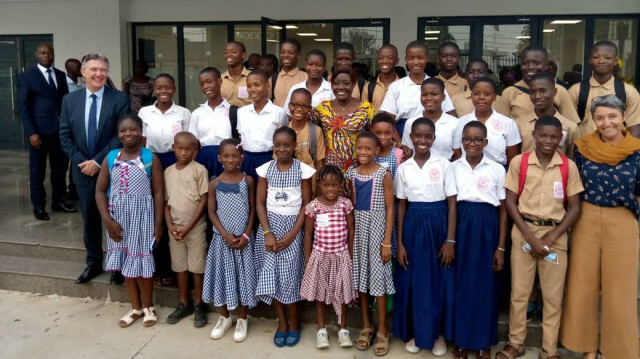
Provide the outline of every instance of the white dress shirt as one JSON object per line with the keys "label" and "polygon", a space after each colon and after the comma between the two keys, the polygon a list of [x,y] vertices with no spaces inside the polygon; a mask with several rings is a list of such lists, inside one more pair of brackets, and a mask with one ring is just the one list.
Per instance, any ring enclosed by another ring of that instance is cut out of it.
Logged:
{"label": "white dress shirt", "polygon": [[[484,154],[490,159],[502,165],[507,165],[506,147],[517,145],[522,142],[516,123],[512,119],[501,114],[492,109],[492,114],[486,121],[488,145],[484,149]],[[474,110],[473,112],[460,118],[458,127],[454,140],[453,149],[462,148],[461,141],[464,125],[472,121],[478,121]],[[463,158],[465,154],[464,149],[462,149]]]}
{"label": "white dress shirt", "polygon": [[200,105],[191,115],[188,131],[195,135],[199,140],[202,146],[219,146],[222,141],[232,137],[232,131],[229,116],[230,105],[224,98],[221,104],[213,108],[206,102]]}
{"label": "white dress shirt", "polygon": [[491,160],[484,156],[473,170],[464,156],[453,162],[447,172],[447,181],[452,181],[456,183],[457,193],[457,201],[466,201],[473,202],[488,203],[496,207],[500,205],[500,201],[505,199],[505,192],[504,184],[506,172],[503,166]]}
{"label": "white dress shirt", "polygon": [[395,188],[395,194],[398,199],[406,199],[410,202],[433,202],[445,200],[447,197],[457,195],[455,182],[448,181],[446,174],[451,162],[444,158],[431,155],[421,169],[418,165],[413,157],[403,163],[398,167],[394,186]]}
{"label": "white dress shirt", "polygon": [[[48,69],[45,67],[39,64],[37,64],[38,69],[40,70],[44,77],[46,82],[49,83],[49,77],[47,71]],[[57,90],[58,86],[55,72],[53,66],[50,67],[51,71],[51,76]]]}
{"label": "white dress shirt", "polygon": [[243,147],[245,151],[252,152],[264,152],[273,150],[273,135],[276,129],[282,126],[286,126],[288,123],[287,115],[283,108],[276,106],[269,100],[260,113],[256,112],[254,104],[249,104],[238,109],[238,120],[237,129],[241,137]]}
{"label": "white dress shirt", "polygon": [[172,151],[172,146],[174,142],[174,136],[179,132],[184,131],[188,131],[191,114],[189,110],[174,103],[165,113],[161,112],[155,105],[146,106],[140,109],[138,116],[143,120],[143,131],[142,135],[146,138],[146,147],[155,153],[164,153]]}
{"label": "white dress shirt", "polygon": [[[416,116],[420,116],[424,110],[420,100],[421,96],[421,84],[417,84],[412,81],[409,76],[407,76],[391,83],[379,110],[389,113],[395,116],[397,120],[404,118],[407,119]],[[445,89],[445,99],[441,105],[442,111],[446,113],[455,109],[447,91]],[[425,74],[425,80],[430,77]]]}
{"label": "white dress shirt", "polygon": [[[453,155],[453,142],[460,119],[443,112],[441,117],[435,123],[436,130],[435,132],[436,138],[430,150],[431,154],[437,156],[450,160]],[[422,115],[410,118],[406,122],[402,137],[402,143],[414,150],[416,150],[410,138],[411,126],[416,119],[423,117]]]}

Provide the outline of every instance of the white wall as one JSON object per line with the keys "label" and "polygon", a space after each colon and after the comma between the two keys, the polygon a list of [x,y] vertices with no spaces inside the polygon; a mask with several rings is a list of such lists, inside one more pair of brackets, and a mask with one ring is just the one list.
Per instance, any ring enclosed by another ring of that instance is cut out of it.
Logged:
{"label": "white wall", "polygon": [[180,21],[257,21],[262,16],[282,20],[314,20],[380,18],[391,18],[391,42],[403,46],[416,37],[417,17],[430,16],[479,16],[504,15],[640,13],[640,0],[616,0],[612,1],[592,0],[484,0],[407,0],[394,2],[387,0],[324,0],[320,1],[290,0],[0,0],[0,34],[53,34],[59,67],[67,57],[80,57],[90,51],[100,50],[111,59],[111,76],[117,84],[129,71],[130,53],[130,37],[128,23],[135,22]]}

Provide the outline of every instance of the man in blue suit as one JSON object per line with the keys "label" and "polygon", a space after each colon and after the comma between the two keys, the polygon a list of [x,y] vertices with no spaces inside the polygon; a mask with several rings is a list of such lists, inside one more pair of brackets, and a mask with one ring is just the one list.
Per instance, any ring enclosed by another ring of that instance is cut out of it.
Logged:
{"label": "man in blue suit", "polygon": [[37,65],[19,76],[18,81],[18,94],[20,105],[20,116],[23,123],[24,132],[29,141],[30,195],[36,220],[49,220],[49,216],[45,209],[46,197],[44,182],[46,175],[47,157],[50,163],[50,178],[52,189],[52,210],[62,212],[76,212],[76,209],[65,203],[63,198],[66,192],[66,170],[68,166],[68,159],[61,147],[59,135],[59,118],[63,96],[69,93],[65,74],[52,66],[54,61],[54,49],[49,43],[43,43],[38,46],[36,51]]}
{"label": "man in blue suit", "polygon": [[[79,284],[87,282],[102,272],[103,251],[102,246],[102,238],[103,234],[101,220],[95,201],[95,191],[97,176],[100,170],[100,165],[110,150],[120,147],[117,133],[116,120],[130,112],[130,103],[128,94],[106,87],[109,64],[108,60],[103,54],[91,53],[83,57],[81,71],[86,81],[86,89],[69,93],[63,100],[60,121],[60,138],[62,146],[72,163],[72,177],[76,186],[84,222],[84,242],[87,251],[86,268],[75,282]],[[116,280],[112,274],[112,282],[122,282],[121,276]]]}

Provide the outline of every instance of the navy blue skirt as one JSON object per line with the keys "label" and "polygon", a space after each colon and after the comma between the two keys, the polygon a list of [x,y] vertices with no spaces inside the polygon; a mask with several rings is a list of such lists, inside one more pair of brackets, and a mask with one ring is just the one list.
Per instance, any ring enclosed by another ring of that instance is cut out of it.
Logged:
{"label": "navy blue skirt", "polygon": [[273,151],[259,152],[251,152],[245,151],[243,159],[241,166],[241,170],[246,174],[254,178],[256,188],[257,188],[258,176],[256,172],[256,168],[257,168],[273,159]]}
{"label": "navy blue skirt", "polygon": [[477,203],[462,201],[457,203],[456,258],[455,299],[454,340],[457,346],[467,349],[476,350],[486,350],[497,343],[498,299],[501,278],[501,272],[493,272],[493,256],[499,242],[499,216],[497,207],[487,203]]}
{"label": "navy blue skirt", "polygon": [[419,202],[409,203],[404,222],[403,243],[408,255],[407,271],[398,265],[395,270],[394,283],[396,290],[394,305],[393,334],[406,342],[414,337],[417,347],[431,349],[438,336],[442,334],[448,339],[452,339],[453,331],[453,309],[455,266],[445,269],[441,264],[438,254],[447,236],[447,214],[448,208],[445,200],[436,202]]}
{"label": "navy blue skirt", "polygon": [[400,135],[401,137],[404,132],[404,128],[406,124],[407,120],[407,118],[401,118],[396,120],[396,129]]}
{"label": "navy blue skirt", "polygon": [[210,179],[215,176],[219,176],[222,172],[223,168],[221,164],[218,160],[219,146],[215,145],[210,146],[203,146],[196,157],[196,161],[202,165],[207,169],[208,173],[208,178]]}
{"label": "navy blue skirt", "polygon": [[161,153],[154,153],[158,158],[162,166],[163,170],[164,172],[164,170],[177,162],[177,159],[174,152],[170,151],[171,152]]}

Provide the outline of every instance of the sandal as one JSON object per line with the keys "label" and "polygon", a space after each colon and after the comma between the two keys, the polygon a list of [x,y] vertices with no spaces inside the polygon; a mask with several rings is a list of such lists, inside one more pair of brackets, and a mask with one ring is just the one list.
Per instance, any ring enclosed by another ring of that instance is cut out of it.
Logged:
{"label": "sandal", "polygon": [[[359,335],[357,339],[356,344],[357,349],[362,350],[362,351],[367,350],[370,346],[373,339],[374,328],[363,328]],[[366,344],[361,344],[364,343]]]}
{"label": "sandal", "polygon": [[[454,359],[467,359],[468,357],[468,355],[467,350],[464,349],[459,347],[455,347],[452,353]],[[478,358],[482,358],[479,356],[478,354]],[[481,359],[486,359],[484,358],[483,358]]]}
{"label": "sandal", "polygon": [[[525,353],[525,349],[523,345],[515,345],[511,343],[507,342],[507,344],[497,353],[495,358],[498,359],[513,359],[517,357],[522,357]],[[511,355],[510,350],[511,349],[512,349],[516,351],[516,353]],[[502,355],[502,358],[499,357],[499,355]]]}
{"label": "sandal", "polygon": [[129,326],[138,319],[143,316],[143,310],[131,308],[127,314],[120,319],[119,324],[120,328],[125,328]]}
{"label": "sandal", "polygon": [[157,318],[155,310],[155,307],[149,307],[147,308],[143,308],[144,315],[143,324],[146,327],[150,327],[156,324],[157,322]]}
{"label": "sandal", "polygon": [[476,358],[479,359],[491,359],[491,349],[489,348],[485,350],[479,350]]}
{"label": "sandal", "polygon": [[548,353],[543,350],[539,353],[538,359],[561,359],[561,358],[558,354],[550,355]]}
{"label": "sandal", "polygon": [[[375,342],[373,346],[374,348],[374,352],[375,356],[383,356],[387,354],[389,350],[389,333],[385,336],[383,335],[379,332],[376,333],[376,338],[384,341],[380,342]],[[383,349],[379,353],[378,349]]]}

